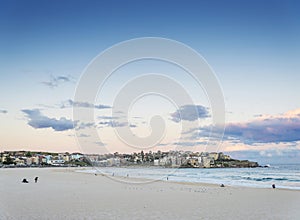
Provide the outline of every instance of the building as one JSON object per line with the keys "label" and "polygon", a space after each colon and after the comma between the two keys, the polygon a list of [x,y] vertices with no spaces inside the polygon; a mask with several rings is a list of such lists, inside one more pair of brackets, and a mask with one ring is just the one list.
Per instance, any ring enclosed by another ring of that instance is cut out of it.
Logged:
{"label": "building", "polygon": [[64,165],[65,161],[61,159],[53,159],[55,160],[50,160],[49,163],[50,164],[54,166],[57,166]]}
{"label": "building", "polygon": [[13,162],[14,162],[15,165],[20,166],[25,166],[26,162],[26,160],[22,158],[15,158]]}
{"label": "building", "polygon": [[218,160],[219,156],[219,153],[215,152],[212,152],[208,154],[208,157],[215,159],[213,160]]}
{"label": "building", "polygon": [[214,165],[214,159],[210,157],[201,157],[202,165],[204,168],[210,168],[213,163]]}
{"label": "building", "polygon": [[78,160],[83,157],[83,154],[79,153],[72,153],[70,156],[71,160]]}

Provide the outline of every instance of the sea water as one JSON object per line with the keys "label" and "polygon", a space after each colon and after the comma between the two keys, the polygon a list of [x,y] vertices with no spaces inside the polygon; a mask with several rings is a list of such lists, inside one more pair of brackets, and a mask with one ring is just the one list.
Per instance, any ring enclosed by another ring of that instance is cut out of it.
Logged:
{"label": "sea water", "polygon": [[84,172],[105,174],[110,176],[123,177],[143,178],[151,180],[160,180],[181,182],[202,183],[222,184],[234,186],[243,186],[263,188],[270,188],[272,184],[275,184],[277,188],[284,188],[300,190],[300,164],[279,164],[268,167],[246,168],[184,168],[178,169],[172,168],[150,167],[132,167],[128,168],[114,167],[100,167],[83,171]]}

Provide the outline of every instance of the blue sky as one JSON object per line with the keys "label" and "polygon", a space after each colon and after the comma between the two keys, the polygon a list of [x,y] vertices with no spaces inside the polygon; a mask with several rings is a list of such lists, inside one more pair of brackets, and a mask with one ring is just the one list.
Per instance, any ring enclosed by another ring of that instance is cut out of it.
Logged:
{"label": "blue sky", "polygon": [[[278,131],[283,130],[293,122],[298,120],[298,114],[286,113],[300,108],[299,102],[300,94],[298,83],[300,79],[300,42],[300,19],[299,12],[300,4],[296,1],[119,1],[1,1],[0,14],[0,81],[1,101],[0,105],[1,133],[1,150],[18,149],[35,149],[61,151],[77,151],[78,147],[71,129],[66,130],[54,129],[61,123],[68,123],[72,118],[71,106],[62,108],[63,103],[73,100],[75,89],[81,74],[90,61],[102,51],[121,41],[139,37],[161,37],[173,39],[186,44],[200,53],[214,70],[223,89],[227,113],[226,118],[231,136],[224,140],[224,151],[244,153],[239,155],[247,157],[246,152],[256,152],[258,157],[272,158],[271,154],[261,152],[272,151],[274,156],[283,155],[287,161],[288,155],[299,155],[299,146],[297,138],[282,139],[270,138],[271,142],[262,142],[259,138],[255,140],[255,132],[236,134],[233,128],[241,128],[241,124],[245,127],[259,124],[256,131],[260,131],[266,125],[260,121],[274,119],[274,125]],[[175,78],[185,84],[193,92],[194,84],[178,72]],[[123,81],[112,80],[110,86],[104,93],[113,93]],[[168,110],[174,113],[176,109],[165,104],[165,111],[153,109],[153,111],[163,111],[168,118]],[[199,105],[209,107],[207,101],[200,98],[193,94]],[[51,118],[52,124],[32,126],[34,122],[40,122]],[[297,123],[292,125],[294,137],[300,135],[300,130]],[[97,104],[112,105],[111,100],[99,98]],[[109,110],[99,110],[98,115],[109,115]],[[111,150],[123,151],[115,143]],[[142,134],[148,128],[134,128]],[[127,73],[123,80],[128,80],[131,74]],[[138,115],[140,107],[136,107],[134,114]],[[115,141],[107,140],[106,146]],[[31,120],[33,115],[37,117],[37,121]],[[141,69],[137,64],[136,69]],[[104,128],[110,133],[109,128]],[[281,124],[286,118],[290,118]],[[271,122],[268,126],[274,126]]]}

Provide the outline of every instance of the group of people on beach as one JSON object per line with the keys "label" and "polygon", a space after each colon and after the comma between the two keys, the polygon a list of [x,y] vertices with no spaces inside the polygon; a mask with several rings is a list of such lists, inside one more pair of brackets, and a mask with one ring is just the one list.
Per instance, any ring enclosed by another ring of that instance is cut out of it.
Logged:
{"label": "group of people on beach", "polygon": [[[22,183],[29,183],[29,182],[25,177],[22,181]],[[38,177],[35,177],[34,180],[36,184],[38,181]]]}

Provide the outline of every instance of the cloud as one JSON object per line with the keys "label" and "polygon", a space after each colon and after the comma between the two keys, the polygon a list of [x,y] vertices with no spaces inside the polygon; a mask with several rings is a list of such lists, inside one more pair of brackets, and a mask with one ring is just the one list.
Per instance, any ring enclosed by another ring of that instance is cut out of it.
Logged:
{"label": "cloud", "polygon": [[171,114],[171,120],[177,123],[181,121],[181,120],[190,121],[194,121],[199,119],[200,118],[205,118],[209,117],[209,113],[207,108],[203,106],[199,105],[186,105],[182,106],[175,112]]}
{"label": "cloud", "polygon": [[287,112],[287,113],[275,116],[263,116],[257,119],[248,122],[242,123],[230,123],[226,125],[225,136],[229,138],[239,139],[243,142],[248,144],[259,143],[272,143],[291,142],[300,141],[300,108],[299,110]]}
{"label": "cloud", "polygon": [[103,121],[99,122],[99,125],[103,127],[124,127],[128,126],[132,128],[136,128],[138,126],[134,124],[129,124],[126,122],[120,122],[113,120],[109,120],[111,121]]}
{"label": "cloud", "polygon": [[70,82],[73,82],[73,78],[71,76],[67,76],[63,75],[57,76],[50,75],[50,77],[49,81],[45,81],[41,82],[43,84],[48,87],[53,88],[60,86],[62,84]]}
{"label": "cloud", "polygon": [[80,122],[82,123],[77,123],[76,130],[79,130],[88,128],[95,127],[95,123],[91,122]]}
{"label": "cloud", "polygon": [[77,136],[81,137],[90,137],[90,135],[84,134],[82,133]]}
{"label": "cloud", "polygon": [[[231,143],[243,143],[249,145],[257,145],[271,143],[288,143],[300,141],[300,109],[295,110],[287,112],[286,113],[273,116],[267,115],[256,116],[253,120],[247,122],[227,123],[225,127],[225,133],[224,131],[223,141],[228,141]],[[200,138],[208,138],[211,140],[219,140],[222,136],[223,132],[223,128],[214,127],[212,126],[203,126],[199,128],[194,128],[185,133],[187,140],[197,140]]]}
{"label": "cloud", "polygon": [[69,108],[74,107],[89,108],[104,109],[111,108],[110,106],[104,105],[98,104],[100,105],[96,105],[86,102],[80,102],[74,101],[70,99],[67,99],[69,100],[63,102],[60,107],[61,108]]}
{"label": "cloud", "polygon": [[233,158],[239,159],[241,160],[245,159],[247,160],[258,161],[260,165],[269,164],[277,164],[281,163],[282,164],[286,163],[291,164],[299,164],[300,151],[297,149],[292,149],[289,148],[281,150],[276,149],[262,150],[264,151],[256,150],[252,150],[232,151],[224,152],[224,153],[229,155]]}
{"label": "cloud", "polygon": [[103,121],[99,122],[99,125],[104,125],[108,127],[124,127],[128,125],[128,123],[126,122],[120,122],[122,123],[112,120],[110,121]]}
{"label": "cloud", "polygon": [[111,116],[99,116],[98,119],[101,119],[108,120],[116,119],[121,118],[119,117],[113,116],[115,117]]}
{"label": "cloud", "polygon": [[173,143],[160,143],[158,144],[156,145],[158,146],[169,146]]}
{"label": "cloud", "polygon": [[96,145],[101,146],[105,146],[107,145],[102,142],[98,141],[99,142],[94,142]]}
{"label": "cloud", "polygon": [[3,109],[0,109],[0,113],[4,114],[8,113],[8,111]]}
{"label": "cloud", "polygon": [[[96,118],[100,119],[100,122],[98,122],[99,128],[110,127],[124,127],[128,126],[132,128],[136,128],[138,126],[135,124],[129,123],[126,121],[119,119],[124,117],[112,116],[99,116]],[[83,127],[80,123],[79,127]]]}
{"label": "cloud", "polygon": [[34,128],[38,129],[47,128],[51,128],[56,131],[63,131],[67,130],[72,129],[74,128],[73,121],[65,118],[66,117],[61,117],[60,119],[52,118],[45,116],[41,113],[39,109],[31,109],[33,110],[27,109],[25,109],[21,111],[26,114],[27,118],[29,119],[28,124],[29,125]]}
{"label": "cloud", "polygon": [[182,142],[174,142],[173,145],[177,145],[185,147],[188,147],[200,145],[205,145],[208,143],[205,141],[186,141]]}

